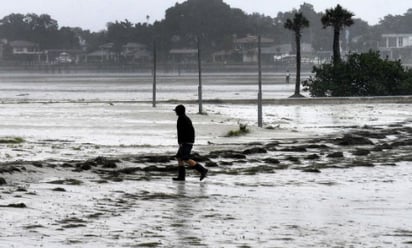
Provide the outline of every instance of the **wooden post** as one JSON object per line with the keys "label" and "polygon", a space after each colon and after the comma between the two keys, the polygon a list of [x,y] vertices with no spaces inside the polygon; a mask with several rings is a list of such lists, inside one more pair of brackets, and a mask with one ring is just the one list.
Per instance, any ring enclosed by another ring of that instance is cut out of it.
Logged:
{"label": "wooden post", "polygon": [[198,58],[198,76],[199,80],[198,91],[198,98],[199,110],[199,114],[202,114],[203,112],[202,94],[202,76],[201,59],[201,54],[200,43],[200,39],[198,35],[197,40]]}
{"label": "wooden post", "polygon": [[258,39],[258,127],[263,127],[262,108],[262,79],[261,60],[261,37],[259,34]]}

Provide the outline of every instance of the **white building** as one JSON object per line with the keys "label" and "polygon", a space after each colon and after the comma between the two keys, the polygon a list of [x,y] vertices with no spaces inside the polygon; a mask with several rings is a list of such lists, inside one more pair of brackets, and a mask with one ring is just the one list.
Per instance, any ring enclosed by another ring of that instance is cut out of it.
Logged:
{"label": "white building", "polygon": [[402,48],[410,46],[412,46],[412,34],[383,34],[382,37],[382,41],[380,45],[380,47],[387,48],[387,49],[396,48]]}
{"label": "white building", "polygon": [[402,60],[402,62],[408,62],[412,61],[412,34],[382,34],[381,40],[379,44],[379,49],[382,56],[386,57],[391,60]]}

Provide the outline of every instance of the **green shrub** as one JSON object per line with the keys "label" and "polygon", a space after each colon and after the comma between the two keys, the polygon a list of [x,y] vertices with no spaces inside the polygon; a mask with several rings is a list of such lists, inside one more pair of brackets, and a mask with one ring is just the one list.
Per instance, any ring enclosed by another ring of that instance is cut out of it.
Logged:
{"label": "green shrub", "polygon": [[391,61],[380,58],[379,52],[369,51],[368,53],[356,54],[350,54],[347,60],[336,64],[324,64],[318,67],[314,67],[313,72],[316,75],[303,82],[304,90],[309,91],[311,96],[319,97],[332,96],[376,96],[399,95],[405,95],[412,94],[412,71],[408,69],[403,68],[400,61]]}

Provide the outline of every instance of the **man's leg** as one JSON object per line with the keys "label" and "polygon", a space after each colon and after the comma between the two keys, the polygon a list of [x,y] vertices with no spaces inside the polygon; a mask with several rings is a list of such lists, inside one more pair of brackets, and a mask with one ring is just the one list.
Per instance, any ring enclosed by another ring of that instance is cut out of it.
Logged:
{"label": "man's leg", "polygon": [[208,172],[208,169],[205,168],[201,165],[195,161],[191,159],[187,160],[186,162],[188,165],[200,173],[200,181],[202,181],[206,176]]}
{"label": "man's leg", "polygon": [[178,176],[177,178],[173,178],[174,181],[185,181],[185,177],[186,173],[184,165],[184,162],[180,159],[178,159]]}

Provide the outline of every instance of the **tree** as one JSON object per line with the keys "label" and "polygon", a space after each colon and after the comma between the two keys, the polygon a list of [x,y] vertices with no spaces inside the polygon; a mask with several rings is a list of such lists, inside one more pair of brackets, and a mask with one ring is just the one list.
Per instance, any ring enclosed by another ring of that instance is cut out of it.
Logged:
{"label": "tree", "polygon": [[233,37],[234,34],[241,37],[251,33],[256,33],[256,20],[262,18],[261,16],[248,16],[242,10],[232,8],[222,0],[190,0],[180,3],[176,3],[175,6],[166,10],[165,19],[153,28],[160,30],[161,41],[166,42],[163,47],[185,48],[190,47],[196,47],[196,36],[202,36],[202,45],[204,53],[208,54],[214,51],[223,50],[228,42],[228,38]]}
{"label": "tree", "polygon": [[327,9],[324,15],[322,16],[321,21],[323,25],[323,28],[332,27],[334,35],[333,38],[333,60],[334,64],[338,63],[341,59],[340,52],[340,32],[345,26],[350,27],[354,22],[352,18],[354,15],[353,13],[343,8],[338,4],[335,8]]}
{"label": "tree", "polygon": [[31,29],[31,35],[34,42],[39,44],[42,49],[44,49],[56,47],[58,38],[58,23],[56,20],[52,19],[50,15],[44,14],[39,16],[35,14],[27,14],[25,18],[27,22]]}
{"label": "tree", "polygon": [[403,67],[400,61],[391,61],[381,58],[379,52],[369,51],[370,52],[359,54],[349,54],[348,59],[337,64],[324,64],[318,67],[314,67],[313,73],[316,75],[308,80],[303,82],[305,89],[309,91],[312,96],[319,97],[334,96],[332,97],[353,96],[377,96],[400,95],[407,95],[412,94],[412,70]]}
{"label": "tree", "polygon": [[402,15],[388,15],[381,19],[378,26],[380,31],[383,33],[410,33],[411,29],[410,25],[412,20],[412,9],[408,9],[406,13]]}
{"label": "tree", "polygon": [[114,49],[116,53],[120,54],[123,45],[127,43],[132,41],[132,37],[134,29],[132,23],[126,19],[127,20],[121,21],[122,22],[117,21],[113,23],[109,22],[107,25],[107,38],[109,42],[113,42],[114,44]]}
{"label": "tree", "polygon": [[2,25],[0,27],[0,37],[5,38],[9,40],[25,40],[33,42],[39,44],[42,49],[49,48],[53,46],[52,44],[58,43],[56,41],[58,27],[58,23],[47,14],[43,14],[39,16],[35,14],[28,14],[24,15],[20,14],[11,14],[4,17],[1,21]]}
{"label": "tree", "polygon": [[66,49],[79,49],[80,45],[79,38],[81,38],[81,36],[75,33],[76,29],[68,27],[63,27],[61,28],[60,28],[57,34],[57,38],[55,39],[53,44],[50,44],[49,48]]}
{"label": "tree", "polygon": [[25,17],[23,14],[16,14],[14,13],[4,17],[1,21],[2,25],[0,27],[0,34],[2,38],[6,38],[10,40],[27,40],[30,38],[29,35],[31,29],[28,24],[24,21]]}
{"label": "tree", "polygon": [[304,17],[302,13],[298,12],[297,11],[294,15],[293,19],[287,19],[284,25],[285,28],[293,31],[295,35],[296,49],[296,77],[295,92],[293,96],[291,97],[302,97],[302,95],[300,95],[300,81],[301,59],[301,50],[300,45],[302,33],[302,29],[308,27],[309,27],[309,21]]}

